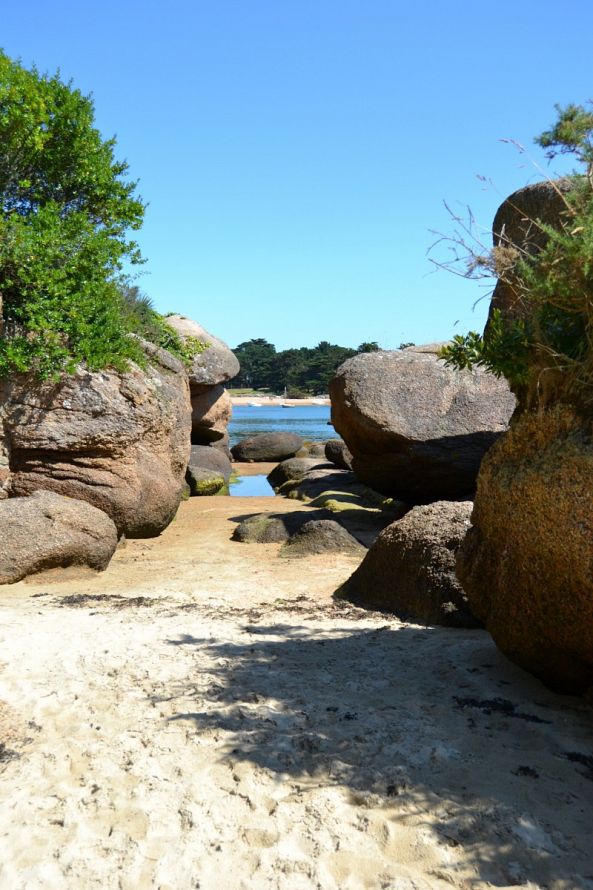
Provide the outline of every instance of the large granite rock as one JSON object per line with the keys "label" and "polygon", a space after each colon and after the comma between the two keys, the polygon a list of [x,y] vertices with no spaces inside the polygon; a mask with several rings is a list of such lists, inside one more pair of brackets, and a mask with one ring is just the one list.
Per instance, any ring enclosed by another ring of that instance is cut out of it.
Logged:
{"label": "large granite rock", "polygon": [[[560,692],[581,692],[593,686],[593,459],[591,403],[570,385],[575,377],[553,363],[545,353],[533,350],[526,382],[517,388],[518,406],[509,429],[484,459],[480,472],[471,528],[458,554],[457,571],[474,612],[484,623],[503,653]],[[494,244],[509,250],[509,263],[493,295],[492,308],[498,308],[504,320],[524,317],[529,323],[534,304],[528,299],[518,299],[513,284],[513,258],[519,252],[534,252],[545,243],[546,234],[537,221],[559,229],[566,222],[563,194],[572,185],[569,179],[553,183],[541,183],[515,192],[500,207],[494,221]]]}
{"label": "large granite rock", "polygon": [[226,484],[223,476],[217,472],[203,468],[187,466],[186,481],[189,487],[190,496],[212,496],[217,494],[223,490]]}
{"label": "large granite rock", "polygon": [[206,349],[196,355],[189,371],[190,385],[203,386],[211,386],[227,382],[233,378],[239,373],[240,367],[238,360],[226,344],[220,339],[214,336],[196,322],[180,315],[170,315],[166,320],[182,339],[193,338],[208,344]]}
{"label": "large granite rock", "polygon": [[325,456],[329,462],[341,469],[348,470],[352,470],[352,456],[343,440],[333,439],[325,442]]}
{"label": "large granite rock", "polygon": [[483,621],[499,647],[509,658],[541,678],[547,684],[560,692],[582,692],[593,685],[593,448],[591,418],[584,419],[569,408],[560,406],[548,411],[522,413],[486,456],[479,474],[477,494],[472,519],[473,525],[458,553],[457,572],[475,614]]}
{"label": "large granite rock", "polygon": [[200,445],[192,445],[188,465],[188,471],[192,471],[197,469],[208,470],[218,473],[223,476],[225,484],[228,482],[232,473],[232,465],[230,460],[224,452],[212,446]]}
{"label": "large granite rock", "polygon": [[10,463],[9,493],[12,497],[27,495],[41,488],[90,503],[111,517],[119,533],[131,537],[149,537],[160,533],[175,515],[182,495],[190,447],[191,411],[187,376],[181,363],[168,353],[145,343],[148,364],[144,370],[133,365],[125,374],[112,371],[90,372],[81,368],[57,382],[40,382],[24,376],[4,381],[0,417]]}
{"label": "large granite rock", "polygon": [[280,556],[294,558],[300,558],[315,555],[339,552],[354,556],[364,556],[365,549],[358,540],[351,535],[341,524],[332,519],[315,519],[306,523],[289,538],[280,551]]}
{"label": "large granite rock", "polygon": [[359,541],[366,546],[370,546],[384,527],[406,513],[409,508],[407,504],[384,497],[357,480],[351,471],[340,470],[334,467],[326,468],[322,465],[308,470],[302,475],[289,479],[280,486],[278,493],[289,498],[301,500],[316,508],[325,510],[342,525]]}
{"label": "large granite rock", "polygon": [[230,398],[222,385],[239,373],[240,367],[237,359],[226,343],[211,334],[195,321],[179,315],[167,316],[167,322],[184,341],[190,338],[207,344],[206,348],[195,356],[188,371],[192,409],[192,444],[204,444],[223,439],[231,416],[232,406]]}
{"label": "large granite rock", "polygon": [[0,584],[13,583],[29,575],[46,569],[76,565],[101,570],[106,568],[117,545],[117,531],[114,523],[105,513],[85,502],[62,496],[50,491],[36,491],[29,497],[19,497],[0,501]]}
{"label": "large granite rock", "polygon": [[230,447],[230,437],[227,431],[222,438],[209,443],[211,447],[219,451],[226,456],[230,463],[231,458]]}
{"label": "large granite rock", "polygon": [[257,435],[242,440],[230,449],[235,461],[248,462],[282,461],[295,455],[302,448],[303,440],[297,435],[285,432],[277,432]]}
{"label": "large granite rock", "polygon": [[227,428],[232,412],[232,404],[231,399],[224,387],[220,385],[216,385],[208,387],[191,386],[192,426],[192,444],[205,444],[223,439],[227,433]]}
{"label": "large granite rock", "polygon": [[[493,240],[495,248],[506,247],[531,254],[541,249],[546,244],[546,235],[539,223],[558,227],[566,210],[564,195],[570,190],[572,182],[569,177],[552,182],[546,181],[532,184],[513,193],[501,204],[496,213],[493,224]],[[491,311],[496,308],[500,309],[507,318],[524,316],[525,307],[512,285],[512,262],[507,275],[498,281],[491,302]]]}
{"label": "large granite rock", "polygon": [[[528,319],[533,307],[529,300],[525,299],[520,275],[518,281],[515,275],[516,259],[536,253],[547,243],[545,225],[559,229],[568,222],[565,194],[574,186],[574,179],[567,177],[559,180],[536,183],[516,191],[503,202],[496,213],[493,224],[494,251],[500,253],[500,277],[496,285],[490,305],[489,322],[495,309],[499,309],[505,320]],[[532,352],[528,380],[514,386],[514,392],[523,408],[541,408],[564,400],[567,375],[551,361],[547,352],[538,353]]]}
{"label": "large granite rock", "polygon": [[303,479],[310,471],[318,469],[331,469],[331,465],[320,459],[295,457],[282,461],[268,474],[267,478],[271,486],[277,490],[285,483],[290,481]]}
{"label": "large granite rock", "polygon": [[327,440],[322,441],[305,442],[304,449],[306,450],[308,459],[309,458],[326,459],[325,449]]}
{"label": "large granite rock", "polygon": [[236,527],[232,536],[232,540],[244,543],[284,543],[293,535],[306,524],[315,520],[331,518],[328,512],[317,510],[304,510],[287,513],[263,514],[257,514],[244,518]]}
{"label": "large granite rock", "polygon": [[401,619],[424,624],[434,624],[461,627],[476,627],[478,623],[472,614],[461,586],[455,575],[455,553],[463,541],[470,524],[471,502],[441,502],[415,507],[403,518],[384,529],[370,549],[361,565],[340,589],[340,595],[359,604],[392,612]]}
{"label": "large granite rock", "polygon": [[382,507],[391,500],[376,492],[357,479],[353,472],[339,469],[332,465],[319,464],[308,469],[303,474],[295,474],[278,488],[279,493],[290,498],[302,500],[306,502],[314,502],[317,507],[319,499],[332,500],[349,505],[355,502],[360,502],[365,506]]}
{"label": "large granite rock", "polygon": [[506,382],[481,369],[459,371],[449,368],[437,356],[439,345],[399,351],[364,353],[347,360],[339,369],[330,386],[333,424],[352,454],[353,469],[359,479],[378,491],[415,503],[457,499],[472,495],[479,466],[483,456],[507,425],[516,403]]}

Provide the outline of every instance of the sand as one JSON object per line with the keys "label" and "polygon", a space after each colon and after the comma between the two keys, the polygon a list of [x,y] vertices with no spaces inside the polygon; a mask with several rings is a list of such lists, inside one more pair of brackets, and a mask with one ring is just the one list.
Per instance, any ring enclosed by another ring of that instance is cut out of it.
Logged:
{"label": "sand", "polygon": [[[593,765],[591,708],[581,700],[555,695],[501,657],[485,632],[417,627],[331,600],[333,591],[357,565],[351,556],[277,559],[277,545],[245,545],[228,540],[237,516],[270,509],[269,498],[218,498],[191,499],[159,540],[127,542],[100,576],[73,570],[51,573],[2,589],[0,599],[0,795],[0,887],[9,890],[143,890],[240,890],[325,890],[461,888],[593,888],[592,804]],[[300,503],[281,500],[283,510],[303,509]]]}

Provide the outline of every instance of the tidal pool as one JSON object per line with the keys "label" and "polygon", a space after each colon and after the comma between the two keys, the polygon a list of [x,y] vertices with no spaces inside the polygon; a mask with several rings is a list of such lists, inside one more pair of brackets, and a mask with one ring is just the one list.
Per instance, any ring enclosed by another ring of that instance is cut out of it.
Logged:
{"label": "tidal pool", "polygon": [[236,481],[231,482],[229,489],[230,496],[240,497],[257,496],[275,496],[275,492],[267,479],[266,475],[249,475],[245,476],[239,476]]}

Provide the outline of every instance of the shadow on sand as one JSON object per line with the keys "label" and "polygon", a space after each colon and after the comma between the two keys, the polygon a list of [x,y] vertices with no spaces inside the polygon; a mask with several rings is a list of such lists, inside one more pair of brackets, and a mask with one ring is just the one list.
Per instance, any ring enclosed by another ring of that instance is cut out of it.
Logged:
{"label": "shadow on sand", "polygon": [[360,628],[341,621],[336,628],[274,624],[245,626],[245,643],[238,644],[184,636],[167,641],[171,646],[192,647],[210,659],[209,685],[193,700],[197,677],[188,675],[186,687],[172,690],[167,700],[180,706],[170,719],[192,722],[199,733],[213,728],[226,734],[220,757],[251,762],[271,772],[317,786],[338,785],[347,789],[353,803],[381,808],[390,820],[418,817],[437,843],[452,847],[451,856],[469,866],[474,877],[460,885],[470,887],[522,885],[562,888],[593,888],[593,862],[591,858],[591,806],[593,802],[592,709],[579,699],[557,696],[502,658],[485,632],[394,626]]}

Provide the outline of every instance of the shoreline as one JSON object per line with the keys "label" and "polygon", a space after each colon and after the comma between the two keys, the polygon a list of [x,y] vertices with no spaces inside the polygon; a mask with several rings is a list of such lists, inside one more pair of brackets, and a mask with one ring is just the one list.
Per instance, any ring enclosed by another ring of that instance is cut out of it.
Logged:
{"label": "shoreline", "polygon": [[284,398],[280,396],[234,396],[229,394],[233,406],[244,406],[279,407],[287,405],[293,407],[300,406],[304,407],[313,406],[325,406],[329,407],[331,403],[329,398],[315,397],[296,399]]}

